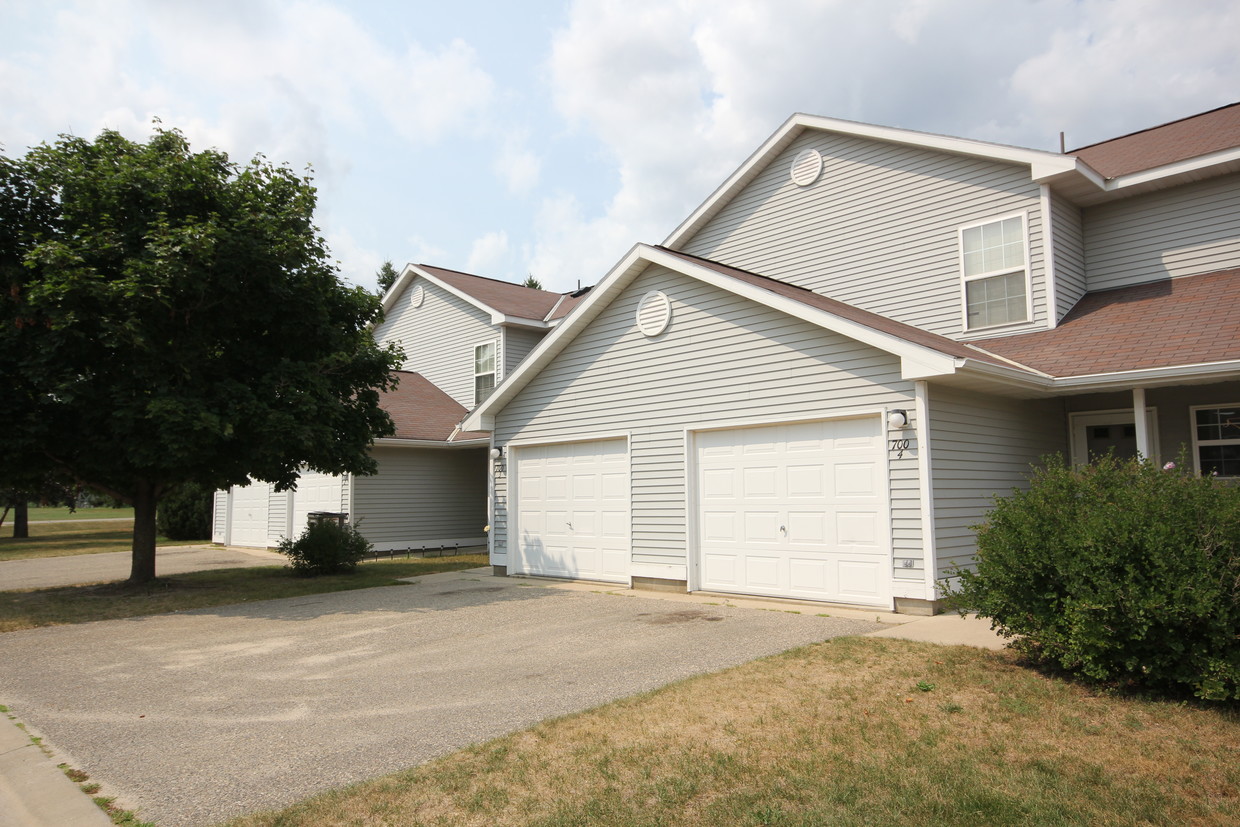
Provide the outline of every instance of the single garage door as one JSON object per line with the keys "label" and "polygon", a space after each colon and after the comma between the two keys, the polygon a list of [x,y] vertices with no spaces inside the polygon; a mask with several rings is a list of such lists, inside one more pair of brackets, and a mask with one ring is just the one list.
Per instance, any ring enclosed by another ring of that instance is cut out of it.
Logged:
{"label": "single garage door", "polygon": [[307,525],[308,514],[315,511],[330,512],[342,512],[342,485],[343,477],[305,471],[299,478],[296,489],[293,493],[293,507],[291,531],[293,538],[298,537]]}
{"label": "single garage door", "polygon": [[629,479],[627,442],[623,439],[515,448],[517,510],[516,521],[518,556],[515,572],[538,575],[619,582],[628,582],[629,540]]}
{"label": "single garage door", "polygon": [[231,526],[229,541],[231,545],[247,547],[266,547],[268,530],[268,506],[270,487],[267,483],[256,482],[246,486],[233,487],[231,494],[230,520]]}
{"label": "single garage door", "polygon": [[700,588],[729,592],[888,606],[890,602],[889,545],[881,421],[878,417],[860,418],[696,433]]}

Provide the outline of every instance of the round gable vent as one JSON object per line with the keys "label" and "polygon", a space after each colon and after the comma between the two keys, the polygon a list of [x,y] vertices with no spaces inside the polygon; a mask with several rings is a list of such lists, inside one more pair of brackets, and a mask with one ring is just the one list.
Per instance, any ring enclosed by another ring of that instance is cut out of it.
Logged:
{"label": "round gable vent", "polygon": [[419,285],[414,287],[410,294],[410,306],[416,308],[422,305],[424,298],[424,291],[423,286]]}
{"label": "round gable vent", "polygon": [[657,336],[665,330],[670,322],[671,316],[671,307],[669,298],[661,291],[650,291],[640,301],[636,315],[637,326],[640,332],[647,337]]}
{"label": "round gable vent", "polygon": [[823,159],[821,153],[815,149],[806,149],[797,155],[790,168],[790,175],[792,182],[801,187],[805,187],[814,183],[819,177],[823,169]]}

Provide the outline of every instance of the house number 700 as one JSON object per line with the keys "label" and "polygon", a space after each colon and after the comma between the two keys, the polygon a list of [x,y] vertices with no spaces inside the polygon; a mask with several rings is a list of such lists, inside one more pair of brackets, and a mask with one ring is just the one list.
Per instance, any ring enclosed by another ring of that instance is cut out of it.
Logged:
{"label": "house number 700", "polygon": [[890,450],[897,452],[897,458],[902,458],[905,451],[909,449],[910,445],[910,439],[893,439],[888,441],[890,442]]}

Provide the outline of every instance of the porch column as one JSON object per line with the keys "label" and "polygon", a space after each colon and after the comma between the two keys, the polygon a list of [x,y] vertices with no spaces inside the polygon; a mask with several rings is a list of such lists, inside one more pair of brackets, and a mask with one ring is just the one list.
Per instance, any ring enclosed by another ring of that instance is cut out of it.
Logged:
{"label": "porch column", "polygon": [[1137,450],[1140,458],[1147,459],[1152,457],[1151,443],[1146,414],[1146,397],[1144,388],[1133,388],[1133,395],[1134,419]]}

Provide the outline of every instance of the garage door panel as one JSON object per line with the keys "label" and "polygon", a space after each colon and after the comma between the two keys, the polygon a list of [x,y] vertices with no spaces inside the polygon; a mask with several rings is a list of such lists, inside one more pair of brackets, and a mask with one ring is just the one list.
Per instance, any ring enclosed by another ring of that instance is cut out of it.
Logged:
{"label": "garage door panel", "polygon": [[700,586],[710,589],[882,605],[890,601],[889,578],[883,577],[889,564],[881,419],[874,417],[704,432],[696,435]]}
{"label": "garage door panel", "polygon": [[245,547],[265,547],[267,543],[270,488],[266,483],[256,482],[246,486],[233,487],[229,516],[231,527],[229,542],[233,545]]}
{"label": "garage door panel", "polygon": [[630,557],[628,504],[629,500],[627,440],[606,441],[514,448],[518,507],[516,517],[522,541],[514,570],[523,573],[626,582]]}

